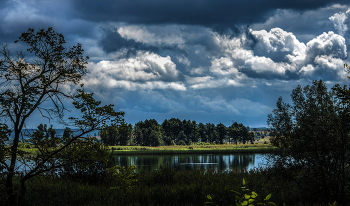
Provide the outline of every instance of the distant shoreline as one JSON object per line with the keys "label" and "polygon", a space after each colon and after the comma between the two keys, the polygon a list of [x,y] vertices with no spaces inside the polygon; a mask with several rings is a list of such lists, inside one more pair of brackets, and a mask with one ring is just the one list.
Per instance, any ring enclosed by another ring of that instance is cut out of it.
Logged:
{"label": "distant shoreline", "polygon": [[222,145],[197,145],[175,146],[161,146],[157,147],[137,146],[109,146],[109,149],[112,155],[134,155],[147,154],[152,155],[173,154],[209,154],[207,153],[216,154],[225,154],[229,153],[233,154],[246,153],[271,153],[275,148],[268,144],[242,144],[234,145],[224,144]]}
{"label": "distant shoreline", "polygon": [[[149,146],[108,146],[108,149],[111,155],[152,155],[175,154],[228,154],[251,153],[271,153],[276,148],[268,144],[257,143],[253,144],[215,144],[203,143],[201,144],[184,145],[164,146],[159,146],[155,147]],[[31,145],[32,144],[26,143],[24,144],[29,146],[28,147],[22,146],[18,148],[22,150],[28,154],[26,155],[36,155],[37,151],[38,150]]]}

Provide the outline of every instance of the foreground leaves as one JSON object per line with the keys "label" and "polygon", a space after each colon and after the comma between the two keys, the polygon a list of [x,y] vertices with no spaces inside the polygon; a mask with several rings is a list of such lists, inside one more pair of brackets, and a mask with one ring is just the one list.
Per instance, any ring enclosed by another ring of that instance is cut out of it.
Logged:
{"label": "foreground leaves", "polygon": [[[258,195],[256,192],[252,191],[250,195],[249,193],[249,189],[245,187],[245,185],[246,183],[244,178],[243,178],[241,190],[243,192],[237,192],[233,190],[230,190],[238,195],[235,196],[235,205],[238,206],[254,206],[253,201],[254,203],[255,199]],[[270,194],[266,196],[264,200],[264,203],[257,203],[257,205],[276,205],[275,203],[271,202],[265,202],[270,199],[272,194]],[[209,195],[207,195],[207,199],[211,201],[205,202],[205,204],[207,204],[214,203],[212,202],[213,198]]]}

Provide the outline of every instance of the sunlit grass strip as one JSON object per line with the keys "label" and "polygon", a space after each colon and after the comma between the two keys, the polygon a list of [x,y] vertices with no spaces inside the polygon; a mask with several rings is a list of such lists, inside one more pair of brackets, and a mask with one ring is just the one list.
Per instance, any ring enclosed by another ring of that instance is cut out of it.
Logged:
{"label": "sunlit grass strip", "polygon": [[[110,149],[111,154],[115,155],[116,154],[120,155],[127,154],[198,154],[209,153],[213,154],[222,153],[267,153],[271,152],[274,148],[269,144],[240,144],[236,145],[232,144],[226,144],[218,145],[204,144],[202,145],[190,145],[182,146],[178,145],[170,146],[161,146],[157,147],[143,146],[109,146],[109,151]],[[25,151],[29,155],[35,155],[39,152],[37,148],[31,147],[29,148],[23,147],[18,149]]]}
{"label": "sunlit grass strip", "polygon": [[271,146],[257,147],[258,146],[245,147],[226,147],[220,148],[221,147],[200,148],[188,146],[186,146],[188,147],[168,148],[159,148],[149,147],[131,148],[115,147],[111,147],[114,148],[110,150],[112,155],[120,155],[143,154],[201,154],[208,153],[212,154],[231,153],[268,153],[270,152],[275,148]]}
{"label": "sunlit grass strip", "polygon": [[207,149],[205,148],[218,149],[237,148],[260,148],[271,147],[271,145],[269,144],[236,144],[238,145],[232,144],[213,144],[206,143],[202,144],[183,145],[163,146],[159,146],[155,147],[149,146],[109,146],[109,148],[113,148],[113,147],[117,150],[140,150],[144,149],[151,150],[177,150],[188,149],[191,147],[194,149]]}

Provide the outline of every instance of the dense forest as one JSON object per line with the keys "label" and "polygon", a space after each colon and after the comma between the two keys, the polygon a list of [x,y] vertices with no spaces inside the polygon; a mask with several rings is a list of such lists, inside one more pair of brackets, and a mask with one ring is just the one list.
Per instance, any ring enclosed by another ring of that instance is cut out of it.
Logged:
{"label": "dense forest", "polygon": [[175,145],[189,145],[192,143],[208,142],[209,143],[222,144],[225,142],[237,144],[239,142],[244,144],[249,142],[253,143],[256,135],[258,138],[266,135],[266,132],[250,132],[250,128],[245,126],[241,123],[234,122],[231,126],[227,127],[224,124],[220,123],[216,125],[212,123],[198,123],[195,121],[185,120],[181,120],[177,118],[173,118],[169,119],[165,119],[161,125],[154,119],[137,122],[133,128],[131,124],[122,124],[119,126],[110,126],[100,131],[101,142],[108,145],[131,145],[152,146]]}

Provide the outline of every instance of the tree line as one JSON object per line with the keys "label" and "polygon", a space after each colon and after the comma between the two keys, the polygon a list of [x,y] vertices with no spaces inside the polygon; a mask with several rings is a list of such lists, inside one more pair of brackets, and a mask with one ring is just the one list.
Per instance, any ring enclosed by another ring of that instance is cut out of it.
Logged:
{"label": "tree line", "polygon": [[133,128],[131,124],[123,124],[116,126],[110,126],[100,131],[101,142],[107,145],[129,145],[152,146],[175,145],[189,145],[192,143],[200,143],[198,142],[222,144],[226,141],[227,142],[236,144],[240,142],[244,144],[248,142],[253,143],[254,139],[254,133],[249,131],[250,129],[241,123],[234,122],[228,127],[221,123],[217,124],[209,123],[204,124],[189,120],[181,120],[177,118],[173,118],[169,119],[166,119],[160,124],[154,119],[136,122]]}

